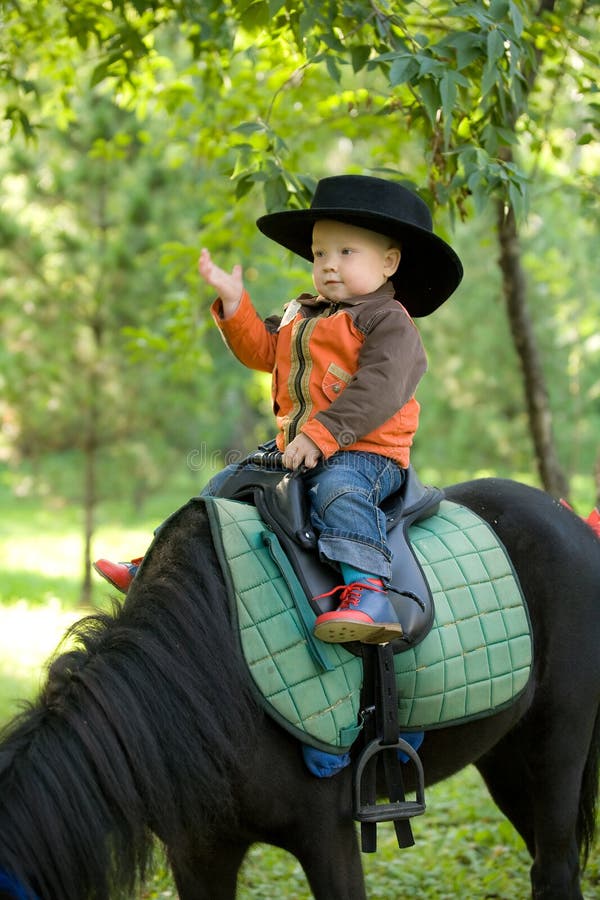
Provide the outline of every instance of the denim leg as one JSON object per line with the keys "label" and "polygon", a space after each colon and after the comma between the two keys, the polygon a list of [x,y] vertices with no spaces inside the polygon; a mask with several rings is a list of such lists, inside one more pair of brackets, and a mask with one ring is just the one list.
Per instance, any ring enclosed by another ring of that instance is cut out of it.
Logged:
{"label": "denim leg", "polygon": [[312,523],[318,534],[318,545],[321,558],[329,562],[347,564],[389,582],[391,575],[391,553],[387,544],[385,517],[378,506],[389,495],[400,488],[405,478],[405,471],[393,460],[376,454],[357,451],[340,451],[304,476],[310,502]]}

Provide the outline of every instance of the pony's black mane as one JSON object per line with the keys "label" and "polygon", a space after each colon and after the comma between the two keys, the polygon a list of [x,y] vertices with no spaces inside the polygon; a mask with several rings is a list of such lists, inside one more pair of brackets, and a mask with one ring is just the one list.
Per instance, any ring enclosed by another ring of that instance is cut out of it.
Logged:
{"label": "pony's black mane", "polygon": [[152,832],[172,846],[206,830],[207,823],[235,814],[231,790],[254,719],[247,673],[229,619],[224,589],[202,501],[191,501],[171,518],[154,542],[122,607],[116,604],[112,614],[91,615],[74,626],[66,637],[75,644],[53,660],[43,692],[0,736],[0,868],[14,877],[30,892],[46,900],[99,900],[132,896],[136,880],[146,873],[154,841]]}

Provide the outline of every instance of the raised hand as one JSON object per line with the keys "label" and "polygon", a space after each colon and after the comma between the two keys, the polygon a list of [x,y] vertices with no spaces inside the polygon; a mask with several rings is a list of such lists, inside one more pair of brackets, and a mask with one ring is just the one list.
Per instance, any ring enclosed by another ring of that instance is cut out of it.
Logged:
{"label": "raised hand", "polygon": [[229,274],[214,263],[208,250],[203,247],[198,262],[198,270],[201,277],[216,290],[222,302],[224,317],[226,318],[234,313],[238,306],[244,289],[241,265],[235,265]]}

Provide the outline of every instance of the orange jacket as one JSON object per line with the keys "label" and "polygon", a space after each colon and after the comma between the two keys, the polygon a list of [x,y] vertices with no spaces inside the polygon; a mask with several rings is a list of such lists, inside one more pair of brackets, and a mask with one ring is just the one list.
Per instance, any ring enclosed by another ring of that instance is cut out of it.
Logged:
{"label": "orange jacket", "polygon": [[427,367],[426,356],[417,330],[405,309],[394,297],[393,286],[386,284],[371,295],[355,297],[336,305],[319,296],[302,295],[287,306],[283,316],[261,320],[246,292],[233,316],[223,320],[220,299],[213,304],[212,313],[229,347],[242,363],[251,368],[272,373],[272,401],[278,427],[277,445],[282,450],[301,431],[311,438],[327,458],[340,449],[369,451],[393,458],[404,468],[409,465],[409,450],[418,425],[419,405],[413,394]]}

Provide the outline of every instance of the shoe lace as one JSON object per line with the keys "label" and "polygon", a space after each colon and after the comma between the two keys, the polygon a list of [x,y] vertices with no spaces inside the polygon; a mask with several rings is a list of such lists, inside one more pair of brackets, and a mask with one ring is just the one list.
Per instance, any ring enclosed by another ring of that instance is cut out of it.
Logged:
{"label": "shoe lace", "polygon": [[363,590],[371,590],[377,592],[384,593],[383,585],[380,579],[369,579],[365,582],[358,581],[347,584],[335,586],[332,590],[315,597],[314,600],[318,600],[330,596],[340,591],[340,602],[337,611],[347,609],[352,606],[357,606],[361,599]]}

